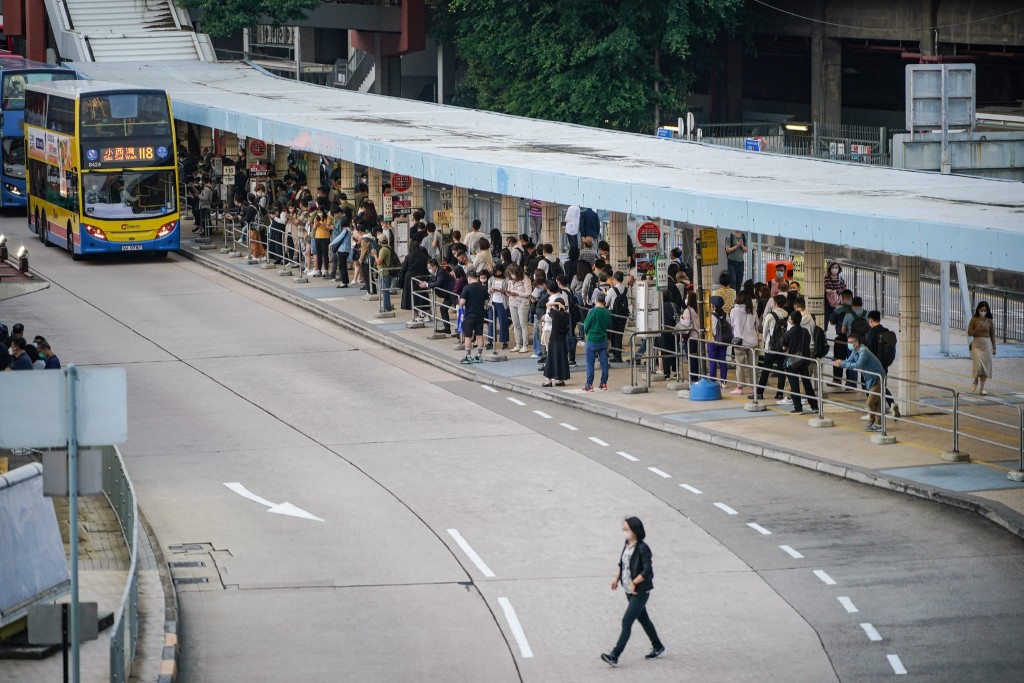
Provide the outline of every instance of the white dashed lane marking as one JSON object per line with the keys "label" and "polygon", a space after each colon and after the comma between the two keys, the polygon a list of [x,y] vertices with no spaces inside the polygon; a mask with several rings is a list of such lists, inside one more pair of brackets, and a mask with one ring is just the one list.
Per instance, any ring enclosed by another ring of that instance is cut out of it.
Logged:
{"label": "white dashed lane marking", "polygon": [[680,484],[680,487],[694,494],[701,495],[702,491],[688,484]]}
{"label": "white dashed lane marking", "polygon": [[598,445],[603,447],[607,447],[610,445],[604,441],[597,437],[592,436],[587,438]]}
{"label": "white dashed lane marking", "polygon": [[881,641],[882,637],[872,624],[868,623],[861,623],[860,625],[868,637],[870,641],[874,642]]}
{"label": "white dashed lane marking", "polygon": [[748,523],[747,526],[754,530],[763,535],[771,535],[770,531],[762,526],[756,523]]}
{"label": "white dashed lane marking", "polygon": [[525,403],[513,397],[507,397],[507,400],[519,406],[525,406]]}
{"label": "white dashed lane marking", "polygon": [[907,670],[902,663],[900,657],[895,654],[888,654],[887,658],[893,670],[895,675],[903,675],[907,674]]}
{"label": "white dashed lane marking", "polygon": [[518,645],[523,658],[532,658],[533,654],[522,627],[510,602],[507,597],[499,597],[498,601],[509,624],[509,627]]}
{"label": "white dashed lane marking", "polygon": [[494,573],[483,561],[480,557],[456,529],[447,529],[448,533],[455,541],[467,556],[477,567],[485,577],[490,578],[496,577]]}
{"label": "white dashed lane marking", "polygon": [[847,612],[848,613],[855,613],[859,612],[858,608],[854,604],[850,598],[845,596],[837,597],[838,600]]}
{"label": "white dashed lane marking", "polygon": [[574,426],[568,423],[561,423],[559,425],[571,431],[578,431],[578,429]]}
{"label": "white dashed lane marking", "polygon": [[633,456],[628,453],[622,451],[618,451],[616,454],[632,462],[637,462],[639,459]]}
{"label": "white dashed lane marking", "polygon": [[671,478],[671,475],[657,468],[653,467],[648,467],[648,470],[657,475],[663,478]]}
{"label": "white dashed lane marking", "polygon": [[731,515],[736,515],[739,513],[729,506],[724,503],[719,502],[715,502],[714,506],[725,512],[726,514]]}
{"label": "white dashed lane marking", "polygon": [[802,554],[790,546],[788,545],[780,545],[779,548],[795,559],[803,559],[804,557]]}
{"label": "white dashed lane marking", "polygon": [[545,419],[551,419],[550,415],[542,411],[538,410],[534,410],[533,412],[537,415]]}
{"label": "white dashed lane marking", "polygon": [[498,393],[497,389],[493,387],[485,385],[480,385],[483,389],[492,393]]}
{"label": "white dashed lane marking", "polygon": [[823,570],[813,570],[814,575],[827,585],[836,585],[836,581],[831,577]]}

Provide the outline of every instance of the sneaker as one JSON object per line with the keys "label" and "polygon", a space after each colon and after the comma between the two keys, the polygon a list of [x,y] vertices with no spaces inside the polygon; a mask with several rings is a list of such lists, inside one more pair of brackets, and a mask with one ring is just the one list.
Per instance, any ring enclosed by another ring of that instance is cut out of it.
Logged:
{"label": "sneaker", "polygon": [[784,399],[785,395],[782,393],[777,391],[774,396],[774,399],[777,400]]}
{"label": "sneaker", "polygon": [[902,417],[899,407],[894,402],[891,409],[891,413],[894,419],[898,419]]}
{"label": "sneaker", "polygon": [[607,384],[601,384],[600,383],[599,388],[601,391],[606,391],[609,389],[608,388]]}
{"label": "sneaker", "polygon": [[866,427],[865,431],[872,432],[881,432],[881,427],[878,423],[870,422]]}
{"label": "sneaker", "polygon": [[[583,387],[583,391],[586,392],[593,392],[594,390],[593,386],[591,385],[587,385]],[[603,654],[602,657],[604,656]]]}
{"label": "sneaker", "polygon": [[742,389],[738,387],[729,392],[732,395],[741,395],[744,393]]}
{"label": "sneaker", "polygon": [[777,401],[776,405],[784,406],[793,404],[793,400],[792,399],[787,397]]}
{"label": "sneaker", "polygon": [[531,359],[539,359],[542,357],[538,354],[535,353],[530,356]]}
{"label": "sneaker", "polygon": [[483,362],[482,357],[483,356],[478,354],[473,358],[472,362],[478,364]]}
{"label": "sneaker", "polygon": [[508,350],[508,343],[506,342],[507,343],[502,343],[502,350]]}
{"label": "sneaker", "polygon": [[488,342],[485,347],[487,351],[488,350],[493,350],[494,346],[492,342]]}
{"label": "sneaker", "polygon": [[645,654],[645,659],[655,659],[659,657],[665,653],[666,649],[664,646],[653,648],[646,656]]}
{"label": "sneaker", "polygon": [[861,416],[860,419],[862,421],[867,421],[871,420],[871,415],[866,415],[868,414]]}
{"label": "sneaker", "polygon": [[316,271],[312,269],[310,269],[305,272],[306,277],[312,276],[316,277]]}
{"label": "sneaker", "polygon": [[471,364],[474,362],[471,356],[467,355],[459,362],[462,364]]}
{"label": "sneaker", "polygon": [[613,667],[616,667],[618,663],[618,658],[610,654],[606,653],[601,654],[601,660]]}
{"label": "sneaker", "polygon": [[803,412],[803,408],[794,408],[789,412],[792,414],[802,414]]}
{"label": "sneaker", "polygon": [[574,360],[570,360],[568,364],[570,368],[574,368],[577,367],[577,362]]}

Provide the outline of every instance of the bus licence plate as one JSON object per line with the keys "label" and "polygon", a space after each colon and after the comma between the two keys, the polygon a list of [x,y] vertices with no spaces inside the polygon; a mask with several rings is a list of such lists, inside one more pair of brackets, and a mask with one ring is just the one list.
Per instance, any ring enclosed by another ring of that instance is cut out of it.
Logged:
{"label": "bus licence plate", "polygon": [[143,249],[143,245],[121,245],[121,251],[140,251]]}

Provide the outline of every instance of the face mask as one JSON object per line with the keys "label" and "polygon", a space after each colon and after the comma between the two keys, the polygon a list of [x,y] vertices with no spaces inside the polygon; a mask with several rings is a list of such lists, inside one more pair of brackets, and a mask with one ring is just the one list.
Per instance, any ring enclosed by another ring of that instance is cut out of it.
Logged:
{"label": "face mask", "polygon": [[847,343],[847,347],[850,352],[854,351],[854,347],[852,343]]}
{"label": "face mask", "polygon": [[839,273],[839,269],[837,268],[832,268],[831,271],[833,274],[837,274]]}
{"label": "face mask", "polygon": [[628,530],[623,530],[623,535],[626,541],[628,541],[632,539],[632,532]]}

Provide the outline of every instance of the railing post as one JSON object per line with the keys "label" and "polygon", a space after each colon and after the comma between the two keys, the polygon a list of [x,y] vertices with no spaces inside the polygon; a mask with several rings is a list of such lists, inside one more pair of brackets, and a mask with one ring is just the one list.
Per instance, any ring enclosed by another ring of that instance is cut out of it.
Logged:
{"label": "railing post", "polygon": [[824,400],[825,396],[823,380],[823,373],[822,369],[823,363],[822,359],[816,359],[816,391],[818,410],[817,417],[811,418],[808,422],[809,426],[813,428],[829,428],[834,427],[834,419],[824,417]]}
{"label": "railing post", "polygon": [[[649,389],[650,373],[648,368],[648,375],[646,387],[641,385],[637,382],[637,369],[639,366],[633,362],[630,362],[630,373],[631,375],[630,384],[622,388],[622,393],[627,395],[644,393],[648,393]],[[631,360],[635,359],[636,337],[642,333],[634,332],[629,336],[629,356]],[[620,344],[624,343],[620,340]],[[623,334],[626,334],[624,329]]]}
{"label": "railing post", "polygon": [[877,385],[879,393],[879,407],[881,432],[871,435],[871,442],[877,445],[886,445],[896,443],[896,437],[887,434],[887,426],[885,405],[886,385],[886,375],[882,373],[878,375],[879,379]]}
{"label": "railing post", "polygon": [[969,454],[961,452],[959,448],[959,409],[960,405],[959,398],[959,392],[952,389],[953,397],[953,425],[952,429],[953,435],[953,443],[952,450],[940,454],[940,458],[945,461],[958,462],[966,461],[970,459]]}

